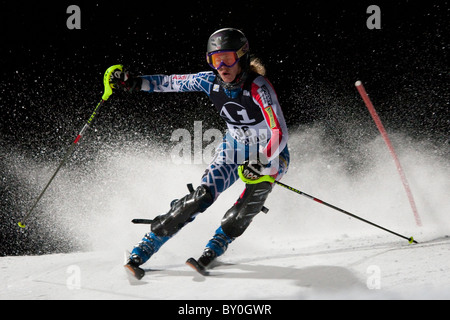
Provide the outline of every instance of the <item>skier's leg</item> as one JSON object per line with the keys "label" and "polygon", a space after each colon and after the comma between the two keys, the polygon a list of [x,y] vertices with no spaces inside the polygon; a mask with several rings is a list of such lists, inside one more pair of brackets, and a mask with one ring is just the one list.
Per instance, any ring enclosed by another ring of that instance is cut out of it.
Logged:
{"label": "skier's leg", "polygon": [[134,266],[138,266],[144,263],[155,253],[159,250],[161,246],[177,233],[180,229],[188,223],[194,220],[196,215],[204,211],[214,202],[211,194],[206,186],[201,185],[195,190],[191,189],[189,194],[178,200],[172,202],[170,210],[166,213],[155,218],[151,226],[151,232],[147,233],[142,239],[134,248],[130,255],[129,260]]}
{"label": "skier's leg", "polygon": [[209,241],[206,246],[202,254],[198,260],[199,268],[206,269],[210,265],[212,261],[223,254],[227,250],[228,246],[235,238],[231,238],[227,235],[226,235],[223,230],[221,225],[215,232],[214,236]]}
{"label": "skier's leg", "polygon": [[222,220],[221,225],[216,231],[214,235],[207,244],[205,249],[198,262],[202,268],[207,268],[214,259],[224,254],[228,247],[228,245],[238,237],[243,234],[254,218],[263,208],[265,202],[272,188],[272,184],[268,182],[264,182],[257,184],[247,184],[246,188],[236,203],[227,211]]}
{"label": "skier's leg", "polygon": [[162,245],[170,239],[170,236],[162,237],[158,236],[153,233],[154,232],[150,232],[145,235],[142,239],[133,249],[131,253],[129,258],[129,262],[133,263],[134,266],[138,266],[144,263],[154,254],[159,250]]}
{"label": "skier's leg", "polygon": [[[227,212],[222,220],[221,226],[217,229],[212,239],[208,242],[202,255],[198,260],[200,267],[206,268],[214,259],[224,254],[227,249],[229,244],[232,242],[245,231],[252,221],[255,215],[259,213],[263,208],[266,200],[272,188],[271,184],[267,182],[252,185],[248,184],[238,200]],[[288,170],[290,157],[287,146],[281,153],[278,159],[278,172],[276,176],[276,180],[280,180]]]}
{"label": "skier's leg", "polygon": [[230,142],[230,138],[225,137],[216,149],[214,157],[210,164],[205,171],[204,175],[202,177],[201,184],[208,187],[213,197],[214,201],[239,178],[237,168],[238,170],[238,165],[234,163],[233,158],[235,152]]}
{"label": "skier's leg", "polygon": [[256,184],[247,184],[246,188],[236,203],[227,211],[222,220],[221,225],[224,232],[230,237],[235,238],[241,235],[245,231],[252,221],[255,216],[261,211],[268,196],[272,189],[272,184],[268,182],[263,182]]}
{"label": "skier's leg", "polygon": [[203,212],[212,204],[214,200],[208,187],[201,184],[196,190],[191,189],[191,193],[180,199],[173,202],[169,211],[165,214],[159,216],[155,218],[151,226],[152,232],[161,237],[170,237],[177,233],[178,231],[188,223],[194,220],[195,216],[199,213]]}
{"label": "skier's leg", "polygon": [[177,233],[182,227],[193,220],[197,214],[205,211],[218,197],[222,192],[233,184],[238,178],[237,169],[237,165],[233,163],[227,165],[227,152],[229,145],[226,139],[218,146],[214,159],[202,177],[201,184],[196,190],[190,189],[190,194],[172,203],[169,212],[155,218],[151,226],[151,231],[143,237],[143,238],[133,250],[129,258],[129,263],[136,267],[144,263],[155,253],[159,250],[161,246]]}

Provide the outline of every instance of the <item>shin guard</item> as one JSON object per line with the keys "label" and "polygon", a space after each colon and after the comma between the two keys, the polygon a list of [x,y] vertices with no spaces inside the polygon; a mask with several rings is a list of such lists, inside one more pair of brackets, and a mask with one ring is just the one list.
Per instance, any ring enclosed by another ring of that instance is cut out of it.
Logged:
{"label": "shin guard", "polygon": [[254,217],[261,211],[264,210],[264,203],[272,189],[272,184],[268,182],[264,182],[256,184],[247,184],[244,192],[235,204],[226,213],[222,220],[221,225],[223,230],[228,237],[235,238],[241,235],[245,231],[252,221]]}
{"label": "shin guard", "polygon": [[205,186],[202,185],[194,190],[191,185],[190,189],[191,193],[182,198],[173,202],[169,211],[165,214],[159,216],[155,218],[151,225],[151,230],[155,235],[164,237],[173,235],[179,231],[183,226],[194,219],[197,214],[204,211],[213,203],[213,199],[209,189]]}

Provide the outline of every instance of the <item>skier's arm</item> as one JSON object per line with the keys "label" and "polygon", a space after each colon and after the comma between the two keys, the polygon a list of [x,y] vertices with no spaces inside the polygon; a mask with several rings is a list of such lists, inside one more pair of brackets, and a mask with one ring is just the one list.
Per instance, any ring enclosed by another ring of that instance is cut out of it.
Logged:
{"label": "skier's arm", "polygon": [[201,72],[194,74],[170,75],[149,75],[141,76],[142,81],[141,90],[149,92],[204,92],[209,95],[215,78],[214,72]]}
{"label": "skier's arm", "polygon": [[123,71],[116,71],[113,75],[112,83],[115,89],[123,90],[129,92],[143,91],[150,92],[204,92],[209,95],[215,78],[216,76],[211,72],[202,72],[194,74],[164,75],[152,75],[136,76],[125,70]]}
{"label": "skier's arm", "polygon": [[271,138],[267,144],[261,152],[267,157],[268,161],[272,160],[279,155],[279,154],[286,146],[288,139],[288,135],[286,123],[276,94],[270,82],[265,77],[259,77],[254,80],[252,86],[251,93],[254,100],[261,108],[265,119],[271,131]]}

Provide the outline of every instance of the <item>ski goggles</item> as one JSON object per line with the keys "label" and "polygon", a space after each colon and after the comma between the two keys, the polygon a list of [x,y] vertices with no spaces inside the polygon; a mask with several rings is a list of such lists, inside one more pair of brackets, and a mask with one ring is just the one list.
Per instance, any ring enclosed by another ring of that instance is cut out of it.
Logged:
{"label": "ski goggles", "polygon": [[228,50],[216,51],[209,53],[207,53],[206,58],[208,63],[212,68],[217,70],[224,66],[231,68],[239,61],[241,57],[245,55],[248,51],[248,43],[247,43],[237,51],[232,50]]}
{"label": "ski goggles", "polygon": [[207,61],[209,65],[213,68],[217,70],[224,66],[231,68],[232,67],[239,61],[239,59],[236,52],[234,51],[218,51],[211,53],[207,54]]}

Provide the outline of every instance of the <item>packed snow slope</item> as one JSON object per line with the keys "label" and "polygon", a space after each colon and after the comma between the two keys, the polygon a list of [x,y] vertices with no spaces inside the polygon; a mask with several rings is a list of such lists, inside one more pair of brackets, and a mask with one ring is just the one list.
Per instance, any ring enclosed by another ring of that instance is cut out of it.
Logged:
{"label": "packed snow slope", "polygon": [[[43,220],[53,236],[53,241],[73,241],[80,250],[76,252],[31,256],[8,256],[0,258],[0,299],[411,299],[450,299],[450,204],[448,199],[450,185],[448,161],[424,142],[406,142],[404,135],[391,136],[413,192],[423,226],[417,226],[399,175],[382,139],[378,137],[351,151],[352,156],[342,158],[329,151],[320,130],[312,125],[291,133],[290,146],[292,160],[289,172],[283,182],[407,237],[413,236],[420,244],[413,244],[276,185],[266,204],[270,211],[257,216],[248,230],[231,245],[209,277],[201,277],[183,263],[190,257],[198,257],[218,226],[223,215],[242,192],[244,185],[239,181],[223,194],[212,207],[184,228],[143,266],[148,272],[139,284],[129,283],[123,268],[124,252],[131,249],[148,230],[148,226],[134,225],[129,221],[134,218],[151,218],[166,211],[171,200],[187,193],[186,183],[198,184],[206,164],[175,164],[171,156],[144,140],[109,146],[106,142],[87,166],[71,162],[60,172],[28,225],[28,231]],[[40,189],[51,175],[57,163],[40,164],[32,160],[11,156],[18,179],[36,189]]]}
{"label": "packed snow slope", "polygon": [[5,257],[0,259],[1,280],[0,299],[169,299],[173,300],[258,299],[450,299],[449,239],[445,238],[412,246],[403,244],[383,236],[353,238],[347,237],[327,241],[321,240],[306,240],[299,237],[291,237],[291,242],[279,243],[253,249],[261,234],[254,232],[232,250],[212,272],[211,276],[203,278],[181,262],[195,251],[190,249],[196,241],[180,235],[173,246],[167,248],[147,266],[147,275],[138,283],[129,283],[121,265],[122,260],[120,251],[110,251],[19,257]]}

